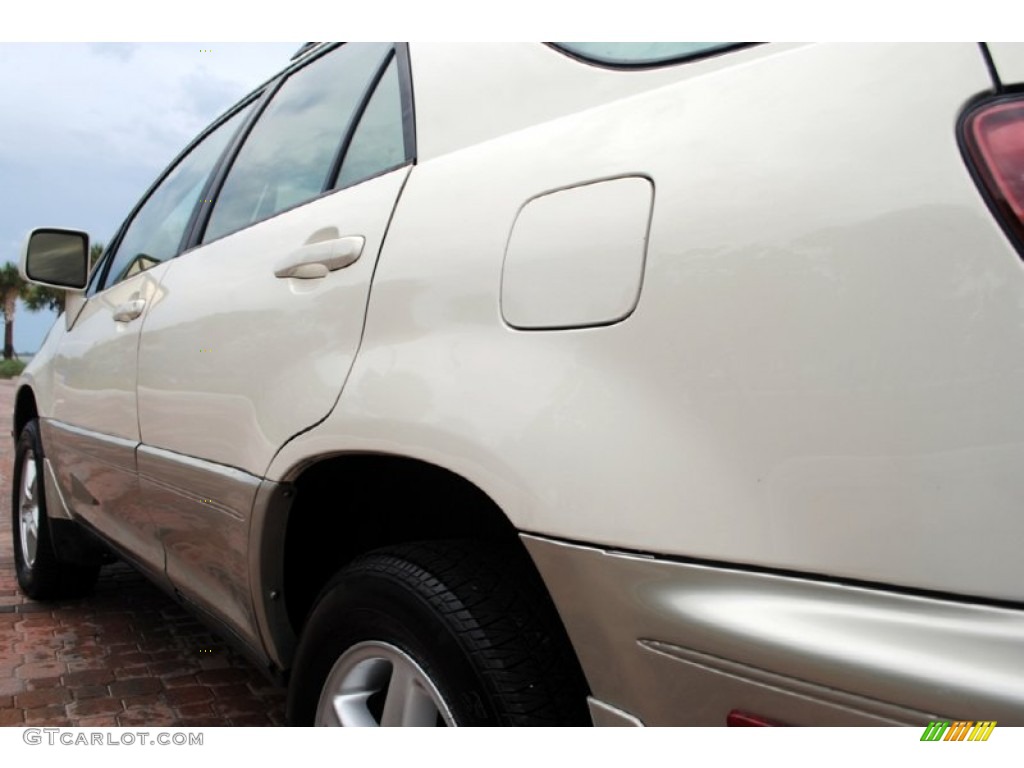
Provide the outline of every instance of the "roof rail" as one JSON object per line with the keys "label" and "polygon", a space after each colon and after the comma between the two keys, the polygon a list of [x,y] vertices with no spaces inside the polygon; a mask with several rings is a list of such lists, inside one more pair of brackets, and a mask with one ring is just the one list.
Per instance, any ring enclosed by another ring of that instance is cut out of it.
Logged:
{"label": "roof rail", "polygon": [[294,61],[302,56],[313,48],[321,43],[315,42],[306,42],[301,46],[291,58],[290,61]]}

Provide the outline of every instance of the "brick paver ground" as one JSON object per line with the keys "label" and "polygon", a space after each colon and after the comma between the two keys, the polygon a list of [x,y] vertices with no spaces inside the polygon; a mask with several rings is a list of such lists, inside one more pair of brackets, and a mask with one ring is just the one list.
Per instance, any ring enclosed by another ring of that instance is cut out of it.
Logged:
{"label": "brick paver ground", "polygon": [[274,725],[283,724],[284,691],[271,685],[254,667],[131,568],[120,563],[103,569],[94,595],[81,600],[43,604],[26,599],[17,589],[11,536],[10,487],[14,446],[8,436],[14,391],[14,382],[0,380],[0,726],[44,725],[63,726],[183,726]]}

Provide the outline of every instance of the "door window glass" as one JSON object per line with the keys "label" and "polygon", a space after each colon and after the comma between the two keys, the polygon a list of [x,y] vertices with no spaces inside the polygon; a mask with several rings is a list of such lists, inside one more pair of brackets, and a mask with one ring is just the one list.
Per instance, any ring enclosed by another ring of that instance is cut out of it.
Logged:
{"label": "door window glass", "polygon": [[396,62],[393,58],[384,74],[362,116],[345,156],[337,185],[341,187],[349,186],[403,164],[406,159],[401,96]]}
{"label": "door window glass", "polygon": [[152,267],[177,254],[194,208],[214,167],[250,110],[251,106],[241,110],[211,132],[180,161],[155,189],[133,218],[116,249],[105,279],[105,286],[110,286]]}
{"label": "door window glass", "polygon": [[273,97],[251,131],[233,163],[215,203],[203,239],[206,243],[320,195],[327,187],[332,165],[351,121],[390,49],[390,43],[348,43],[323,56],[291,75]]}

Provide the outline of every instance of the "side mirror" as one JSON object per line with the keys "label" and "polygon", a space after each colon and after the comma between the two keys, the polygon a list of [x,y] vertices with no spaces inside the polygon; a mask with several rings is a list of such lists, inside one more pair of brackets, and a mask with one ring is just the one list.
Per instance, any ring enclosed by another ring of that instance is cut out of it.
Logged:
{"label": "side mirror", "polygon": [[89,238],[87,233],[79,231],[53,228],[40,228],[32,231],[27,238],[19,266],[22,277],[29,282],[50,287],[78,291],[83,290],[87,284],[89,263]]}

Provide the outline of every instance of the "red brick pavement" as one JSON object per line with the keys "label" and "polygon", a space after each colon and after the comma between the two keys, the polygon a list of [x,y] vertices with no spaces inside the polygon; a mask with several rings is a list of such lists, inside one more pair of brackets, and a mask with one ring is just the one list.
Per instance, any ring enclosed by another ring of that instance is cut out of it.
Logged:
{"label": "red brick pavement", "polygon": [[48,725],[53,726],[262,726],[283,724],[284,691],[269,684],[259,671],[126,564],[104,567],[93,596],[62,603],[36,603],[22,596],[16,585],[11,536],[10,490],[13,444],[8,435],[15,391],[13,381],[0,381],[0,678],[0,726]]}

